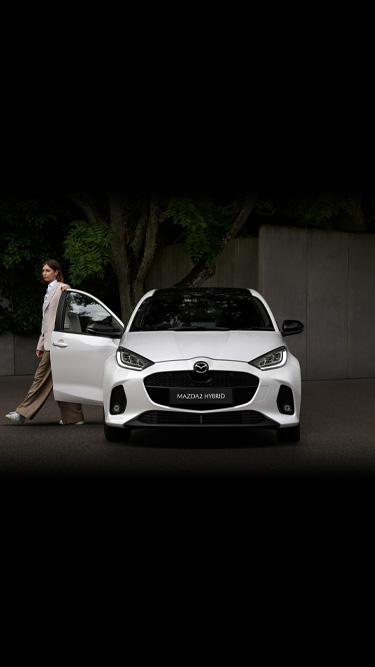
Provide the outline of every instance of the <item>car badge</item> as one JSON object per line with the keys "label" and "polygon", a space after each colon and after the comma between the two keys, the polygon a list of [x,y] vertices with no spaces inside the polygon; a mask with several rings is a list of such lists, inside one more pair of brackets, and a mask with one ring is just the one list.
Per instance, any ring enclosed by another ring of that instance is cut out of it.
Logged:
{"label": "car badge", "polygon": [[194,370],[198,373],[204,373],[208,371],[209,369],[209,367],[207,363],[203,361],[199,361],[201,362],[196,362],[194,365]]}

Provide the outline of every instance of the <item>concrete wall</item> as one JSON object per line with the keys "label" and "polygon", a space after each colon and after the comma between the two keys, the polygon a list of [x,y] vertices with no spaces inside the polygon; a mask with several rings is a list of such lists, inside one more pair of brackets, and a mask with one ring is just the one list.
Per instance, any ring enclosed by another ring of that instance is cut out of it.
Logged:
{"label": "concrete wall", "polygon": [[259,237],[259,290],[269,303],[279,324],[286,318],[300,319],[305,325],[305,331],[300,335],[286,339],[288,346],[300,361],[303,379],[310,380],[375,377],[375,355],[372,350],[375,331],[375,309],[374,305],[375,285],[375,235],[358,234],[269,226],[262,226]]}
{"label": "concrete wall", "polygon": [[357,378],[375,377],[375,354],[374,349],[375,327],[375,236],[369,235],[358,236],[350,233],[348,241],[348,326],[347,330],[348,340],[348,377]]}
{"label": "concrete wall", "polygon": [[39,361],[36,355],[36,346],[38,341],[38,337],[18,336],[14,336],[11,332],[6,332],[0,335],[0,376],[11,375],[21,375],[34,374]]}
{"label": "concrete wall", "polygon": [[[373,351],[373,342],[375,338],[375,235],[334,232],[264,225],[260,230],[259,237],[238,238],[228,244],[217,264],[216,275],[204,284],[208,286],[252,287],[261,292],[269,303],[280,326],[284,319],[299,319],[305,324],[305,332],[286,338],[287,345],[300,361],[303,379],[310,380],[375,377],[375,355]],[[38,362],[35,354],[36,340],[5,333],[0,336],[0,375],[34,374]],[[145,285],[146,289],[171,286],[184,277],[192,265],[182,246],[167,246],[158,251]]]}
{"label": "concrete wall", "polygon": [[297,319],[303,322],[305,326],[305,331],[301,334],[286,338],[286,342],[291,351],[300,361],[302,377],[306,378],[306,329],[307,251],[307,240],[305,231],[297,228],[261,226],[259,237],[259,269],[258,290],[267,300],[280,327],[285,319]]}

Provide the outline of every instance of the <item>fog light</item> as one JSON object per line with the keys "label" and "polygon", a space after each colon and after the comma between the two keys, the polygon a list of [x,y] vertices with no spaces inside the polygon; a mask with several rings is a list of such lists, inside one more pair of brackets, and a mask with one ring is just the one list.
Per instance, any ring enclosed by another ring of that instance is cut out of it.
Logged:
{"label": "fog light", "polygon": [[277,400],[277,405],[278,409],[281,413],[290,415],[294,413],[294,404],[293,393],[290,387],[284,385],[280,385]]}
{"label": "fog light", "polygon": [[117,385],[119,386],[114,387],[111,393],[109,409],[110,414],[115,414],[117,415],[122,413],[125,411],[127,402],[124,389],[122,385]]}

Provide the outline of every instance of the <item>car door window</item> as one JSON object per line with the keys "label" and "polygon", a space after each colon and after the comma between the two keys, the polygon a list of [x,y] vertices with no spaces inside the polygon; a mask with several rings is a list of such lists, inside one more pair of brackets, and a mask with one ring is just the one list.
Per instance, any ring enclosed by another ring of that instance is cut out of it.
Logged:
{"label": "car door window", "polygon": [[115,332],[121,333],[122,329],[119,323],[105,307],[92,297],[87,294],[75,292],[68,292],[66,297],[64,317],[63,318],[63,331],[67,333],[77,333],[90,335],[94,334],[103,335],[109,334]]}

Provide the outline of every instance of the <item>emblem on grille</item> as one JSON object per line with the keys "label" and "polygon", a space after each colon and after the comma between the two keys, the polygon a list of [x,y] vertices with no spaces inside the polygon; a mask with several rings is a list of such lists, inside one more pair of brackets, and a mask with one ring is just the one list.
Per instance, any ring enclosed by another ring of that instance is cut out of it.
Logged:
{"label": "emblem on grille", "polygon": [[209,367],[207,363],[203,361],[199,361],[201,362],[196,362],[194,365],[194,370],[198,373],[204,373],[208,371],[209,369]]}

